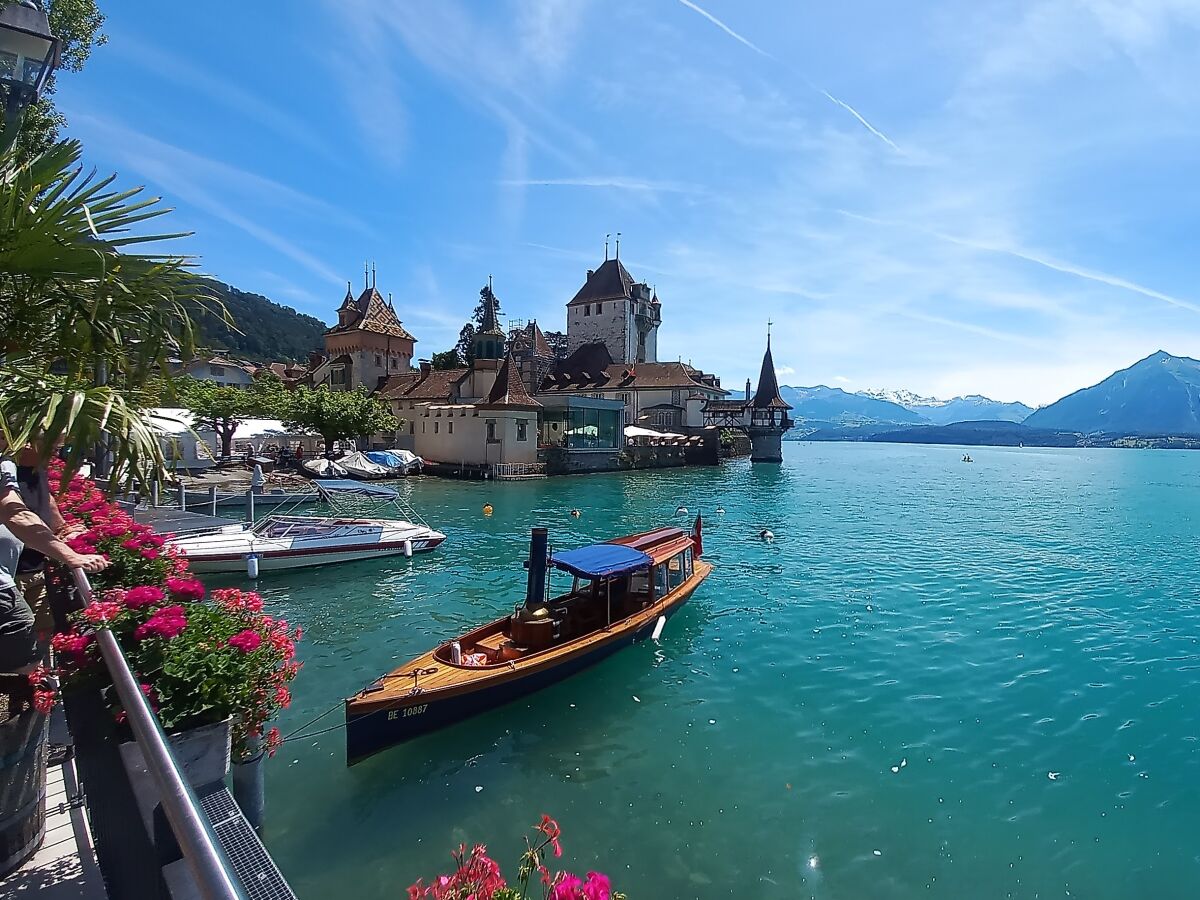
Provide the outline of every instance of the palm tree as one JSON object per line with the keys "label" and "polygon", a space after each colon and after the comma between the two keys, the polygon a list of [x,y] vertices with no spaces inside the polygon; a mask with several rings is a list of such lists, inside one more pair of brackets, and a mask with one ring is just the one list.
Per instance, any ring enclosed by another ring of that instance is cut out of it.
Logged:
{"label": "palm tree", "polygon": [[102,435],[109,435],[114,473],[124,482],[145,483],[164,469],[163,456],[152,426],[140,408],[150,404],[142,391],[157,373],[168,374],[168,358],[194,352],[194,336],[189,307],[212,304],[185,256],[138,251],[142,246],[184,236],[179,234],[139,235],[130,229],[167,212],[158,198],[142,198],[142,188],[114,189],[115,176],[100,179],[80,166],[80,143],[69,140],[27,160],[10,151],[0,156],[0,434],[11,448],[21,446],[34,437],[47,455],[57,442],[67,441],[71,462],[78,463]]}

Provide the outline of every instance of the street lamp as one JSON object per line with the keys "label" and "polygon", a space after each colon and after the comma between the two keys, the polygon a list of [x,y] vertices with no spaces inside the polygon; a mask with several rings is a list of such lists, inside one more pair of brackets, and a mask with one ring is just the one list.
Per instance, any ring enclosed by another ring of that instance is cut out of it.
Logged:
{"label": "street lamp", "polygon": [[14,142],[25,110],[38,99],[52,73],[59,63],[60,42],[51,32],[46,12],[37,0],[22,0],[6,4],[0,11],[0,83],[6,91],[4,110],[5,129],[0,144],[6,149]]}

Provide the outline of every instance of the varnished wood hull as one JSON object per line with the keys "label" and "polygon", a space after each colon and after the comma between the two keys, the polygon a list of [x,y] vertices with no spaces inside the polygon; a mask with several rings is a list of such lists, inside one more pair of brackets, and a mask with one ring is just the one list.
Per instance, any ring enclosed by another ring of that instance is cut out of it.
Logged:
{"label": "varnished wood hull", "polygon": [[[664,599],[607,631],[596,632],[543,654],[542,658],[514,666],[454,672],[458,679],[447,682],[440,679],[417,679],[417,684],[435,683],[412,694],[412,677],[395,679],[394,686],[375,692],[364,692],[346,701],[347,765],[352,765],[377,752],[501,706],[556,683],[652,635],[659,618],[669,618],[679,610],[712,569],[710,565],[698,560],[694,576]],[[393,674],[442,665],[430,652],[397,669]]]}

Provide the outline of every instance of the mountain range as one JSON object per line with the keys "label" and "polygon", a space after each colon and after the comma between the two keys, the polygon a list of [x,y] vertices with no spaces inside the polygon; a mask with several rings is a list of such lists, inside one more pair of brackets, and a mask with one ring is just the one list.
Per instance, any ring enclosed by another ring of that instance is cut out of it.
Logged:
{"label": "mountain range", "polygon": [[904,390],[866,390],[857,392],[861,395],[891,402],[918,413],[934,424],[946,424],[965,421],[1002,421],[1021,422],[1035,410],[1020,402],[996,401],[978,394],[955,397],[947,400],[923,396]]}
{"label": "mountain range", "polygon": [[1092,386],[1075,392],[1031,414],[1023,423],[1029,427],[1118,436],[1200,436],[1200,361],[1186,357],[1178,357],[1160,350]]}

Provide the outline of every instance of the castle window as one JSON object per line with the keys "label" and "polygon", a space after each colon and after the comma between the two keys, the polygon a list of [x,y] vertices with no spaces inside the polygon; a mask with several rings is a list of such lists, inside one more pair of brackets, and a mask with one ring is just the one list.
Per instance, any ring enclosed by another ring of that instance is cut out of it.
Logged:
{"label": "castle window", "polygon": [[496,420],[486,420],[486,439],[488,443],[498,443],[496,424]]}
{"label": "castle window", "polygon": [[527,422],[524,420],[518,420],[516,424],[516,440],[522,442],[527,441],[528,437],[527,432]]}
{"label": "castle window", "polygon": [[449,422],[448,423],[448,432],[449,434],[453,434],[453,422],[451,421]]}
{"label": "castle window", "polygon": [[346,384],[346,372],[344,367],[339,366],[330,369],[330,384],[335,385],[342,386]]}
{"label": "castle window", "polygon": [[375,358],[375,365],[378,367],[382,366],[383,362],[382,360],[382,356],[376,353]]}
{"label": "castle window", "polygon": [[390,358],[391,368],[395,370],[398,366],[398,360],[394,357]]}
{"label": "castle window", "polygon": [[439,433],[439,429],[440,423],[436,421],[434,423],[434,434],[438,434]]}
{"label": "castle window", "polygon": [[602,303],[597,302],[596,307],[596,314],[599,316],[602,310]]}
{"label": "castle window", "polygon": [[409,434],[414,436],[415,432],[415,422],[411,421],[409,423]]}
{"label": "castle window", "polygon": [[586,304],[584,308],[584,316],[591,316],[591,304]]}

